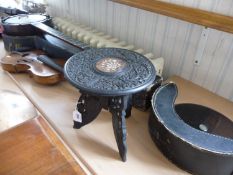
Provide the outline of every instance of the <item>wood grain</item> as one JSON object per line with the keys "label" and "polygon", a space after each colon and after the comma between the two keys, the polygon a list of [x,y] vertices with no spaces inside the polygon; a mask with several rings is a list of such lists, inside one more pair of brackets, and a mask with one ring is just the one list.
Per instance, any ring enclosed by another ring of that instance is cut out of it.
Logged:
{"label": "wood grain", "polygon": [[86,174],[84,172],[64,146],[53,131],[49,126],[47,122],[41,117],[37,117],[22,124],[14,128],[8,130],[0,134],[0,160],[1,164],[0,169],[0,174],[8,175],[9,174],[15,174],[19,175],[28,174],[32,175],[49,174],[67,174],[72,175],[77,174],[82,175]]}
{"label": "wood grain", "polygon": [[[24,53],[10,53],[5,55],[7,56],[0,58],[0,62],[3,70],[13,73],[29,73],[30,75],[34,80],[35,81],[40,84],[51,85],[56,84],[62,81],[63,79],[63,75],[57,71],[51,68],[40,61],[37,60],[37,56],[46,54],[43,51],[39,50],[35,50],[30,52]],[[55,59],[61,61],[65,59]]]}
{"label": "wood grain", "polygon": [[153,12],[167,16],[175,18],[189,22],[211,28],[226,32],[233,33],[233,17],[228,16],[202,10],[189,7],[185,7],[180,5],[173,4],[156,0],[113,0],[111,1],[116,2],[138,8]]}

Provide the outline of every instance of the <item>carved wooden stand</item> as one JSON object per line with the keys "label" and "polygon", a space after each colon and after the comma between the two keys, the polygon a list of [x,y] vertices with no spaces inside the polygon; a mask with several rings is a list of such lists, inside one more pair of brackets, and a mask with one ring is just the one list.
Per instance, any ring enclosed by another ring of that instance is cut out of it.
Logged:
{"label": "carved wooden stand", "polygon": [[150,61],[140,54],[128,50],[113,48],[103,48],[101,49],[91,49],[80,52],[76,55],[72,56],[66,63],[64,72],[67,79],[76,87],[80,89],[81,95],[78,101],[77,107],[79,119],[74,120],[74,128],[80,128],[94,120],[103,108],[110,111],[112,115],[112,120],[115,137],[122,161],[126,161],[127,144],[126,143],[126,123],[125,118],[131,116],[132,100],[132,95],[145,89],[153,83],[155,79],[156,73],[154,68]]}
{"label": "carved wooden stand", "polygon": [[131,104],[131,97],[129,96],[124,96],[106,97],[96,96],[90,95],[86,93],[82,93],[78,101],[77,108],[82,117],[82,122],[74,121],[74,128],[78,129],[87,124],[93,121],[97,117],[101,110],[103,108],[110,111],[112,115],[112,121],[114,132],[115,137],[119,151],[121,157],[123,161],[126,161],[127,146],[126,141],[126,123],[125,118],[130,117],[132,105]]}

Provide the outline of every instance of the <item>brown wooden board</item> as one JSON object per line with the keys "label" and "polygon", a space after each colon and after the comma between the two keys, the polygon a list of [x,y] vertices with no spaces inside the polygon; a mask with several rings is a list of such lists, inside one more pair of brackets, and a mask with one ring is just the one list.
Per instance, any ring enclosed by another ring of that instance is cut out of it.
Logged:
{"label": "brown wooden board", "polygon": [[189,22],[207,27],[213,28],[222,31],[233,33],[233,17],[223,15],[203,10],[187,7],[166,2],[164,2],[156,0],[113,0],[111,1],[116,2],[138,8],[153,12],[167,16],[175,18]]}
{"label": "brown wooden board", "polygon": [[81,175],[85,174],[84,172],[64,146],[62,142],[58,139],[56,135],[46,122],[42,117],[37,117],[26,122],[13,128],[0,133],[0,173],[5,175],[12,174],[22,175],[25,174],[35,175],[48,174],[54,174],[58,175],[63,174],[70,175],[77,174]]}

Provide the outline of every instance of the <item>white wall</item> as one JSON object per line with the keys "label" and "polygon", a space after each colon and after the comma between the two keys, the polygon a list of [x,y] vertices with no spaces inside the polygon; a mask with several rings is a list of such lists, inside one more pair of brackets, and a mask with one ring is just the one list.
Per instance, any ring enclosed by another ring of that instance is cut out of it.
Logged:
{"label": "white wall", "polygon": [[[57,16],[71,18],[125,41],[129,44],[133,44],[144,49],[148,52],[152,52],[157,57],[161,56],[165,58],[165,69],[164,76],[168,77],[175,74],[192,81],[216,93],[233,101],[233,80],[231,72],[233,69],[233,34],[218,31],[213,29],[209,29],[209,34],[206,42],[203,46],[203,56],[202,54],[200,65],[194,65],[194,61],[196,54],[202,51],[198,47],[204,27],[153,13],[105,0],[47,0],[50,7],[49,10],[52,16]],[[233,16],[233,0],[162,0],[165,1],[175,3],[216,12],[231,16]]]}

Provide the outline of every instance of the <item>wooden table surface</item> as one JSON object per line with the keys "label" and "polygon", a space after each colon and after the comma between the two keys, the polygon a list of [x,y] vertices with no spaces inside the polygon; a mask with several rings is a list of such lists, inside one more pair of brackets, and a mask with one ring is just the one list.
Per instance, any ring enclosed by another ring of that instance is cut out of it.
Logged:
{"label": "wooden table surface", "polygon": [[[62,142],[57,138],[57,136],[49,126],[42,116],[38,116],[21,124],[0,133],[0,160],[1,164],[0,169],[0,174],[9,175],[24,175],[28,174],[33,175],[49,174],[70,175],[85,175],[85,173],[64,146]],[[14,117],[17,118],[17,116]]]}
{"label": "wooden table surface", "polygon": [[[35,107],[25,96],[16,84],[10,77],[8,73],[3,71],[0,66],[0,141],[0,174],[8,175],[24,175],[28,174],[32,175],[51,174],[80,174],[78,175],[90,174],[78,159],[70,150],[52,128],[44,117],[40,116],[39,112]],[[0,54],[1,55],[5,54],[3,50]]]}
{"label": "wooden table surface", "polygon": [[[119,156],[118,151],[113,132],[111,116],[108,111],[102,111],[97,119],[88,125],[78,130],[72,128],[73,123],[72,118],[72,113],[76,105],[80,93],[66,81],[54,86],[46,86],[37,84],[25,74],[12,74],[11,77],[25,94],[37,108],[41,114],[45,117],[57,132],[61,136],[63,140],[76,155],[87,167],[92,174],[107,175],[125,175],[139,175],[143,174],[150,175],[184,175],[188,173],[180,169],[166,159],[157,148],[150,137],[147,124],[149,113],[140,111],[136,109],[132,109],[132,116],[126,121],[127,127],[127,143],[128,147],[127,162],[122,162]],[[218,111],[230,116],[233,120],[233,104],[230,102],[178,77],[174,77],[171,79],[178,84],[179,92],[180,92],[176,103],[185,102],[193,102],[203,104],[214,108]]]}

